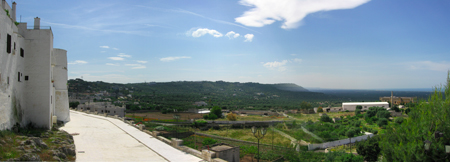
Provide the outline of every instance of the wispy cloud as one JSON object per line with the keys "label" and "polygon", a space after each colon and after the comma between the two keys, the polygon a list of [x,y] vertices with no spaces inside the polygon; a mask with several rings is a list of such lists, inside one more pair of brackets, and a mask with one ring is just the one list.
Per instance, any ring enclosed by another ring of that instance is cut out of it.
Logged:
{"label": "wispy cloud", "polygon": [[289,54],[292,56],[296,56],[298,54]]}
{"label": "wispy cloud", "polygon": [[146,66],[139,64],[125,64],[125,66],[131,66],[133,70],[134,69],[141,69],[146,68]]}
{"label": "wispy cloud", "polygon": [[144,64],[148,62],[149,61],[145,61],[137,60],[138,63],[143,63]]}
{"label": "wispy cloud", "polygon": [[188,59],[192,57],[186,56],[178,56],[176,57],[169,57],[161,58],[160,61],[167,62],[174,61],[180,59]]}
{"label": "wispy cloud", "polygon": [[301,63],[302,61],[302,59],[296,58],[292,59],[292,61],[296,63]]}
{"label": "wispy cloud", "polygon": [[113,66],[121,66],[119,64],[107,63],[106,64],[106,65]]}
{"label": "wispy cloud", "polygon": [[315,12],[324,11],[336,10],[341,9],[352,9],[370,1],[368,0],[286,0],[282,1],[276,0],[240,0],[239,3],[245,6],[254,7],[249,10],[244,12],[244,14],[239,17],[235,18],[235,21],[242,24],[246,26],[256,27],[260,27],[274,23],[276,21],[283,21],[281,28],[286,29],[290,29],[298,27],[300,23],[307,15]]}
{"label": "wispy cloud", "polygon": [[100,48],[111,48],[108,46],[100,46]]}
{"label": "wispy cloud", "polygon": [[254,37],[254,35],[252,34],[247,34],[244,36],[245,38],[244,42],[252,42],[252,40]]}
{"label": "wispy cloud", "polygon": [[288,60],[284,60],[280,62],[277,61],[264,63],[263,66],[270,69],[278,69],[278,71],[285,71],[286,69],[285,65],[288,63]]}
{"label": "wispy cloud", "polygon": [[108,59],[115,60],[116,61],[120,61],[125,59],[122,57],[108,57]]}
{"label": "wispy cloud", "polygon": [[[143,31],[127,30],[115,30],[100,28],[96,27],[92,27],[75,25],[59,23],[49,22],[43,21],[41,22],[46,23],[50,25],[59,26],[63,28],[72,29],[76,29],[90,31],[95,31],[107,33],[115,33],[130,34],[144,36],[149,35],[147,31]],[[96,25],[99,26],[103,26],[101,25]]]}
{"label": "wispy cloud", "polygon": [[111,48],[114,50],[120,50],[117,48]]}
{"label": "wispy cloud", "polygon": [[414,70],[421,69],[436,71],[446,71],[450,70],[450,63],[446,62],[440,62],[424,61],[420,61],[416,62],[404,63],[407,65],[409,65],[409,68]]}
{"label": "wispy cloud", "polygon": [[69,64],[73,65],[76,64],[87,64],[88,62],[81,60],[76,60],[76,61],[68,63]]}
{"label": "wispy cloud", "polygon": [[190,31],[186,32],[193,37],[200,37],[204,35],[209,34],[217,38],[218,37],[222,37],[223,35],[223,34],[215,30],[211,29],[204,28],[200,28],[196,30],[195,29],[193,30],[191,29]]}
{"label": "wispy cloud", "polygon": [[124,57],[130,58],[131,56],[132,55],[127,55],[123,53],[121,53],[117,56],[121,57],[126,58]]}
{"label": "wispy cloud", "polygon": [[228,39],[236,38],[240,36],[240,34],[238,33],[233,32],[235,31],[231,31],[229,32],[224,36],[226,36],[230,38]]}

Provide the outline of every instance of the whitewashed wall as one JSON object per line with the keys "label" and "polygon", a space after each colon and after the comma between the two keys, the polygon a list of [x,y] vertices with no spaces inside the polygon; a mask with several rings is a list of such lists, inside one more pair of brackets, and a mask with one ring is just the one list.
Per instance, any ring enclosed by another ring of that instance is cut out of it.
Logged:
{"label": "whitewashed wall", "polygon": [[55,109],[54,113],[59,121],[63,121],[66,122],[70,121],[70,116],[68,96],[67,83],[68,76],[67,71],[67,51],[62,49],[53,49],[52,57],[53,73],[53,77],[55,89]]}
{"label": "whitewashed wall", "polygon": [[370,137],[375,136],[373,134],[369,134],[365,135],[356,137],[349,139],[351,138],[340,140],[323,143],[317,144],[309,144],[308,146],[308,150],[322,149],[326,149],[326,148],[338,146],[347,144],[354,143],[358,141],[361,141],[365,140]]}

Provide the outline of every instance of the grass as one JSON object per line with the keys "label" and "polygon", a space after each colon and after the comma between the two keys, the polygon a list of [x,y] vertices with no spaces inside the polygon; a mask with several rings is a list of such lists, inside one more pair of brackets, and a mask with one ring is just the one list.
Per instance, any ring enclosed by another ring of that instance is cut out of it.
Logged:
{"label": "grass", "polygon": [[[280,116],[267,116],[255,115],[239,116],[238,114],[237,119],[237,121],[263,121],[280,120],[289,120],[288,118]],[[228,119],[226,118],[222,119],[217,119],[217,121],[228,121]]]}
{"label": "grass", "polygon": [[[25,153],[16,147],[19,147],[21,142],[28,139],[27,135],[28,136],[36,136],[41,138],[49,147],[48,149],[40,148],[41,152],[36,154],[44,161],[53,161],[53,154],[50,150],[58,148],[59,145],[52,143],[55,139],[62,141],[67,141],[67,135],[62,133],[56,133],[59,131],[52,129],[54,130],[50,130],[35,128],[26,128],[24,129],[20,129],[16,132],[10,130],[6,130],[0,131],[0,161],[5,161],[11,158],[17,158],[21,157]],[[71,161],[75,161],[75,157],[68,155],[66,160]],[[43,138],[40,136],[44,134],[48,132],[49,138]],[[26,150],[29,146],[25,146]]]}
{"label": "grass", "polygon": [[[294,117],[295,120],[303,121],[305,122],[309,120],[312,120],[314,122],[319,120],[320,118],[319,113],[313,114],[292,114],[290,113],[286,115],[288,115]],[[332,118],[336,117],[347,116],[347,115],[354,116],[354,112],[331,112],[327,113],[325,112],[328,116]]]}
{"label": "grass", "polygon": [[[257,142],[257,140],[253,135],[251,131],[251,128],[247,128],[245,129],[233,129],[225,130],[227,129],[217,130],[212,129],[205,131],[198,131],[199,133],[203,133],[207,134],[214,135],[236,139],[253,142]],[[274,145],[288,146],[292,142],[287,138],[282,136],[276,132],[273,132],[269,129],[263,139],[260,140],[260,143],[268,144],[272,145],[272,136]]]}

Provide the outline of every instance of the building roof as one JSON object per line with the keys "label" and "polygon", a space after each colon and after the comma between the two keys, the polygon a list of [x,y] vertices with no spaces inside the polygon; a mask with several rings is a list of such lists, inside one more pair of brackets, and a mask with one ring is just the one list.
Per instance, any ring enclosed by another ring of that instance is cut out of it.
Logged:
{"label": "building roof", "polygon": [[348,102],[346,103],[342,103],[342,105],[362,105],[360,106],[367,105],[382,104],[390,104],[387,102]]}

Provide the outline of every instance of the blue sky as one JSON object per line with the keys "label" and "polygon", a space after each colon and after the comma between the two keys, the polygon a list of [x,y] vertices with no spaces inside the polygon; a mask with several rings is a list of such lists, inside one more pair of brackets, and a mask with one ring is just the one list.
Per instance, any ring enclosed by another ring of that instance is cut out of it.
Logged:
{"label": "blue sky", "polygon": [[344,89],[430,88],[445,82],[450,64],[450,0],[434,0],[430,1],[418,0],[317,0],[313,1],[291,0],[188,0],[151,0],[147,1],[95,0],[60,1],[41,0],[35,1],[17,0],[17,18],[32,25],[34,16],[41,17],[41,26],[51,26],[54,34],[54,47],[68,50],[69,74],[70,79],[82,77],[86,80],[122,83],[149,82],[220,80],[233,82],[294,83],[304,87],[314,87]]}

